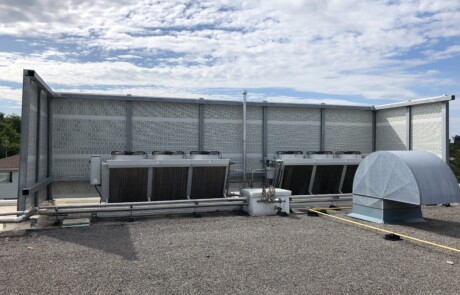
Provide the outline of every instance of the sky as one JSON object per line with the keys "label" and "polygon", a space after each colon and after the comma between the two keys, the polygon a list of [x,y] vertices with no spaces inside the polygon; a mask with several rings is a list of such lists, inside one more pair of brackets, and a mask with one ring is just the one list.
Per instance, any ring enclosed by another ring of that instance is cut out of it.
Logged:
{"label": "sky", "polygon": [[172,97],[241,100],[241,89],[247,89],[249,101],[375,105],[455,93],[459,99],[450,103],[450,135],[460,134],[460,11],[460,0],[448,0],[361,1],[355,0],[285,0],[245,1],[231,0],[194,1],[180,0],[157,1],[105,0],[94,1],[76,0],[0,0],[0,112],[21,114],[22,69],[34,69],[56,91],[106,93]]}

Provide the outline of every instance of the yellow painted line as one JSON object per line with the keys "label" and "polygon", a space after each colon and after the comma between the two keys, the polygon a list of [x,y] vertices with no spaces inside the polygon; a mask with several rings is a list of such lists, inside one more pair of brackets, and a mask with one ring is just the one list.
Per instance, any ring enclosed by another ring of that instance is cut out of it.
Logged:
{"label": "yellow painted line", "polygon": [[360,226],[379,231],[386,233],[397,235],[404,238],[433,246],[445,249],[459,253],[460,253],[460,249],[454,248],[431,242],[413,237],[406,235],[390,231],[376,227],[343,218],[318,211],[317,210],[319,209],[315,208],[313,209],[309,209],[309,211],[322,215],[337,219],[343,221]]}
{"label": "yellow painted line", "polygon": [[340,207],[324,208],[314,208],[308,210],[337,210],[348,209],[352,209],[352,206],[343,206],[345,207]]}

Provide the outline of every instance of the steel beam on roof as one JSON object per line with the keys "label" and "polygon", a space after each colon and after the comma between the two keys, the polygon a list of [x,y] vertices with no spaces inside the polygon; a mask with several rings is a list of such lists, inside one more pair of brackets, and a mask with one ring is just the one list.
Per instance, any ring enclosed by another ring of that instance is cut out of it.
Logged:
{"label": "steel beam on roof", "polygon": [[[39,88],[37,92],[37,107],[36,105],[37,111],[36,128],[35,141],[35,145],[36,143],[35,150],[36,157],[35,162],[35,182],[36,184],[39,180],[40,164],[40,128],[44,128],[41,125],[41,97],[42,89]],[[34,207],[38,206],[38,192],[39,194],[38,190],[34,195],[33,204]]]}
{"label": "steel beam on roof", "polygon": [[325,149],[325,126],[326,118],[325,109],[321,108],[320,111],[320,141],[319,139],[320,145],[320,151],[324,151]]}
{"label": "steel beam on roof", "polygon": [[[118,100],[145,101],[179,103],[184,103],[199,104],[204,103],[199,99],[180,98],[166,97],[132,96],[109,94],[99,94],[60,92],[54,92],[34,70],[24,70],[24,75],[29,77],[33,80],[49,95],[56,98],[93,99]],[[268,102],[247,102],[248,106],[301,107],[308,108],[321,108],[325,109],[329,108],[336,109],[365,110],[377,110],[402,107],[406,106],[453,100],[455,99],[455,95],[444,95],[430,98],[413,100],[398,103],[375,106],[343,105],[313,104],[280,103]],[[209,100],[205,100],[204,104],[233,105],[241,105],[241,101]]]}
{"label": "steel beam on roof", "polygon": [[268,107],[266,106],[262,106],[262,153],[263,159],[266,159],[268,155],[268,111]]}
{"label": "steel beam on roof", "polygon": [[442,133],[442,155],[443,161],[444,159],[448,165],[450,160],[449,149],[449,141],[450,143],[449,136],[449,104],[448,102],[444,102],[442,106],[441,113],[442,111],[442,123],[443,121],[441,133]]}
{"label": "steel beam on roof", "polygon": [[32,79],[24,73],[23,80],[22,100],[21,123],[20,151],[19,181],[18,192],[17,211],[24,211],[26,206],[25,197],[22,193],[22,188],[27,187],[28,154],[30,128],[31,95],[33,95],[32,86],[31,88]]}
{"label": "steel beam on roof", "polygon": [[[146,101],[155,102],[176,103],[201,104],[226,105],[242,105],[242,102],[238,101],[219,100],[183,98],[165,97],[135,96],[130,95],[102,94],[69,93],[65,92],[55,92],[55,98],[84,99],[116,100],[127,101],[125,100],[136,101]],[[277,107],[292,107],[315,108],[349,109],[356,110],[373,110],[372,106],[337,105],[319,104],[306,104],[284,103],[254,102],[247,102],[247,106],[255,106],[262,107],[260,106]]]}
{"label": "steel beam on roof", "polygon": [[[29,187],[25,187],[21,189],[21,194],[25,196],[29,196],[38,192],[42,189],[46,187],[54,181],[52,177],[50,177],[42,180],[33,184],[33,185]],[[34,205],[37,206],[38,206],[38,204]]]}
{"label": "steel beam on roof", "polygon": [[199,107],[198,114],[198,125],[198,131],[199,135],[198,140],[198,148],[200,151],[204,150],[205,133],[204,126],[205,112],[205,108],[204,99],[202,98],[198,99],[202,102],[197,106]]}
{"label": "steel beam on roof", "polygon": [[44,91],[50,96],[54,96],[54,92],[34,70],[24,69],[23,71],[24,77],[28,77],[35,82],[38,86],[40,88]]}
{"label": "steel beam on roof", "polygon": [[323,104],[325,103],[319,104],[310,104],[282,103],[278,103],[272,102],[274,103],[254,102],[248,102],[247,105],[250,106],[258,106],[279,107],[295,107],[310,108],[331,109],[359,110],[368,111],[373,110],[373,106],[346,105],[341,105]]}
{"label": "steel beam on roof", "polygon": [[439,96],[435,97],[420,99],[412,100],[401,102],[389,104],[382,105],[378,106],[374,106],[375,110],[379,110],[395,108],[402,107],[417,105],[431,103],[432,103],[455,100],[455,95],[442,95],[444,96]]}
{"label": "steel beam on roof", "polygon": [[377,128],[376,117],[377,114],[375,110],[373,111],[372,112],[372,152],[375,152],[376,150],[376,143],[377,139],[376,138],[377,134],[376,129]]}
{"label": "steel beam on roof", "polygon": [[88,177],[86,176],[55,176],[57,177],[53,177],[53,181],[56,182],[73,182],[88,181]]}
{"label": "steel beam on roof", "polygon": [[412,111],[411,106],[407,106],[406,109],[406,149],[408,150],[412,150]]}
{"label": "steel beam on roof", "polygon": [[125,133],[126,147],[125,147],[127,151],[131,151],[133,148],[133,108],[132,101],[127,101],[126,110]]}
{"label": "steel beam on roof", "polygon": [[[51,177],[52,175],[52,146],[53,148],[52,139],[52,117],[51,100],[52,98],[47,93],[47,178]],[[47,198],[51,200],[53,199],[52,196],[52,183],[50,183],[47,187]]]}

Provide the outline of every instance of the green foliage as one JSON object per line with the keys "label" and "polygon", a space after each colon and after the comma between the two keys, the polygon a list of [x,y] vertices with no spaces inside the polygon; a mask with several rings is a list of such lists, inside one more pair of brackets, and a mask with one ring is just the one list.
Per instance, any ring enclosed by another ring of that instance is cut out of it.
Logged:
{"label": "green foliage", "polygon": [[2,113],[0,113],[0,158],[3,158],[7,156],[11,156],[19,153],[20,141],[20,117],[17,115],[10,115],[6,116]]}
{"label": "green foliage", "polygon": [[454,173],[457,178],[460,184],[460,148],[459,146],[455,146],[455,144],[451,143],[449,152],[450,154],[450,167]]}

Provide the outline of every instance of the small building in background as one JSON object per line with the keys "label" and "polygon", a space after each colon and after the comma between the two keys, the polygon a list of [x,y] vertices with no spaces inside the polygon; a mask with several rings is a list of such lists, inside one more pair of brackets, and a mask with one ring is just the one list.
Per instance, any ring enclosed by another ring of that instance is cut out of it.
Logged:
{"label": "small building in background", "polygon": [[18,189],[19,167],[19,155],[15,155],[7,158],[0,159],[0,199],[16,199],[18,194]]}

